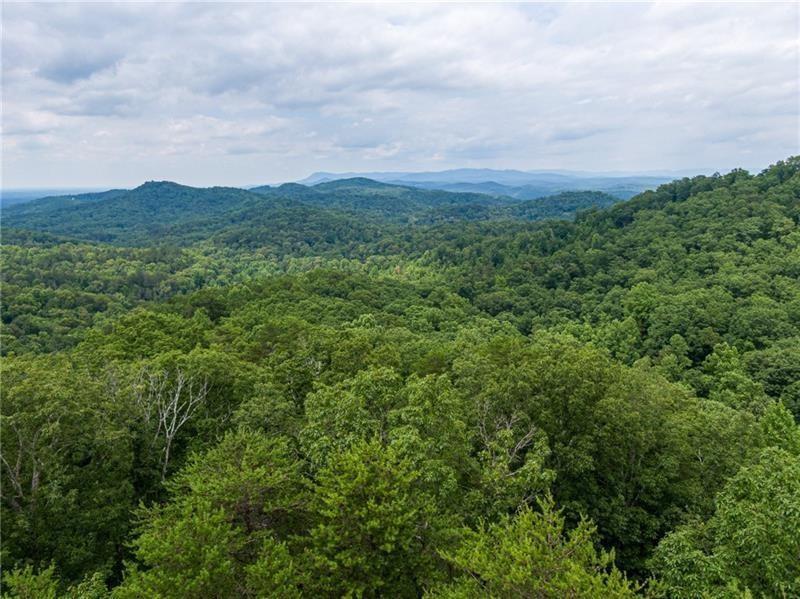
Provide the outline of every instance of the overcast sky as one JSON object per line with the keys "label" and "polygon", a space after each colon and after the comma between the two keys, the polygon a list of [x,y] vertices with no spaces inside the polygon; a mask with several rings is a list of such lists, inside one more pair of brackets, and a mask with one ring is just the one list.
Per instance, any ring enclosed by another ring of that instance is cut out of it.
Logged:
{"label": "overcast sky", "polygon": [[457,167],[606,170],[728,169],[739,165],[754,171],[800,151],[799,16],[797,3],[635,4],[443,4],[23,4],[2,3],[3,187],[132,186],[151,179],[168,179],[196,185],[240,185],[298,179],[314,171],[435,170]]}

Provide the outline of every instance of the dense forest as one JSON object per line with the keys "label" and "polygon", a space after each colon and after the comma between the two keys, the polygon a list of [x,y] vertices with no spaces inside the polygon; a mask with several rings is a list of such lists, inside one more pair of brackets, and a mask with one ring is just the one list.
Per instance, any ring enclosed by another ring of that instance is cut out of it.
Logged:
{"label": "dense forest", "polygon": [[3,598],[406,597],[560,597],[752,598],[800,597],[800,157],[794,156],[755,175],[742,171],[677,180],[624,201],[599,191],[570,192],[534,199],[423,189],[356,178],[303,186],[200,189],[153,181],[134,189],[42,199],[2,209],[2,536]]}

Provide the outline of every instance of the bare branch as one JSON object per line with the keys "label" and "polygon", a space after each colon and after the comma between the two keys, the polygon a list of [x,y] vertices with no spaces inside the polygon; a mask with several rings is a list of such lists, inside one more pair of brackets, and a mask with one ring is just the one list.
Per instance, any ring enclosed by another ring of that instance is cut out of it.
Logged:
{"label": "bare branch", "polygon": [[154,420],[153,444],[162,439],[164,444],[161,462],[162,481],[166,476],[173,442],[179,431],[192,417],[200,405],[205,402],[208,392],[208,383],[205,379],[199,384],[194,376],[187,375],[182,369],[178,368],[172,373],[165,371],[152,371],[144,367],[139,373],[134,383],[134,398],[146,425]]}

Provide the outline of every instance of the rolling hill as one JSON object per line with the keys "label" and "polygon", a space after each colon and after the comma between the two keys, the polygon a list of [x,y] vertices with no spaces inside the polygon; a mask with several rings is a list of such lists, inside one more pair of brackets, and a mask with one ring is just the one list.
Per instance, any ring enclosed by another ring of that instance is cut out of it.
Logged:
{"label": "rolling hill", "polygon": [[315,173],[298,182],[307,185],[314,185],[324,182],[355,178],[367,178],[378,181],[412,187],[466,193],[480,193],[512,197],[518,199],[534,199],[566,191],[602,191],[626,200],[645,190],[652,189],[675,178],[674,174],[649,174],[591,173],[567,171],[529,171],[482,169],[453,169],[439,172],[384,172],[362,173],[335,173],[323,172]]}
{"label": "rolling hill", "polygon": [[297,252],[300,245],[323,247],[350,239],[360,242],[374,239],[380,228],[458,220],[538,220],[544,218],[572,218],[578,210],[613,204],[617,199],[598,192],[569,193],[527,202],[501,196],[419,189],[357,178],[322,183],[309,187],[297,184],[286,184],[276,187],[265,186],[247,190],[226,187],[196,188],[169,182],[148,182],[132,190],[113,190],[101,193],[44,198],[3,210],[4,226],[11,228],[37,230],[80,240],[104,242],[120,245],[145,245],[155,243],[189,244],[201,240],[238,246],[288,246]]}

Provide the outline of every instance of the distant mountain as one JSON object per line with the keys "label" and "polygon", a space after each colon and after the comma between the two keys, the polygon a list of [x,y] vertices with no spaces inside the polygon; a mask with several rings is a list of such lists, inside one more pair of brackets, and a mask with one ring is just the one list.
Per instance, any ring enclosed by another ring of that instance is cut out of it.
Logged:
{"label": "distant mountain", "polygon": [[167,235],[179,234],[184,237],[204,223],[252,204],[264,204],[264,196],[240,189],[220,187],[208,188],[195,188],[165,181],[150,181],[132,190],[113,190],[101,193],[45,198],[6,208],[3,212],[3,226],[42,230],[79,239],[120,243],[145,243],[157,241]]}
{"label": "distant mountain", "polygon": [[34,214],[47,211],[58,208],[64,208],[81,204],[86,204],[114,198],[126,194],[129,190],[112,189],[107,191],[50,196],[47,196],[28,200],[23,203],[2,206],[5,214],[7,209],[13,207],[12,212],[17,211],[21,213]]}
{"label": "distant mountain", "polygon": [[415,222],[422,218],[427,218],[428,211],[442,207],[455,207],[471,205],[492,206],[501,206],[516,203],[515,199],[499,195],[490,195],[478,193],[450,192],[434,189],[422,189],[411,186],[385,183],[361,177],[322,182],[309,187],[297,184],[286,184],[276,187],[258,187],[250,190],[256,193],[280,196],[285,194],[306,204],[322,208],[329,208],[370,216],[397,223]]}
{"label": "distant mountain", "polygon": [[436,172],[397,172],[341,173],[318,172],[298,182],[308,185],[345,179],[362,178],[394,184],[429,189],[458,192],[483,193],[493,195],[501,195],[525,200],[548,196],[566,191],[600,191],[614,195],[622,199],[627,199],[643,191],[653,189],[671,180],[675,176],[640,174],[614,174],[560,171],[531,171],[480,169],[454,169]]}
{"label": "distant mountain", "polygon": [[388,230],[409,225],[478,220],[506,220],[527,221],[548,218],[570,219],[580,210],[614,204],[618,198],[599,192],[570,192],[543,199],[524,201],[500,195],[445,191],[390,184],[363,178],[351,178],[321,183],[311,187],[293,183],[273,187],[263,186],[248,190],[227,187],[195,188],[166,181],[146,183],[134,189],[44,198],[3,209],[3,230],[14,229],[43,232],[71,239],[129,245],[173,244],[186,245],[201,241],[232,247],[267,247],[281,253],[308,254],[323,252],[328,248],[365,244],[386,234]]}
{"label": "distant mountain", "polygon": [[57,196],[63,196],[73,194],[83,194],[89,192],[100,191],[93,188],[42,188],[40,189],[0,189],[0,207],[4,207],[27,202],[44,197]]}
{"label": "distant mountain", "polygon": [[342,179],[361,178],[387,182],[407,183],[411,182],[424,183],[482,183],[491,181],[505,185],[518,186],[535,183],[540,181],[561,182],[577,179],[654,179],[669,181],[686,176],[692,176],[709,169],[685,171],[624,172],[620,171],[598,172],[562,170],[539,170],[523,171],[511,169],[493,169],[461,168],[438,171],[427,171],[411,172],[399,171],[353,172],[336,173],[330,172],[316,172],[296,183],[312,185],[322,182]]}
{"label": "distant mountain", "polygon": [[[359,173],[355,172],[343,173],[317,172],[298,182],[303,184],[312,185],[323,182],[342,179],[363,178],[379,181],[396,183],[400,184],[408,182],[447,183],[480,183],[490,181],[496,181],[508,185],[522,185],[532,181],[533,173],[513,170],[471,169],[465,168],[431,172],[377,172]],[[559,177],[564,176],[544,171],[541,175]]]}

